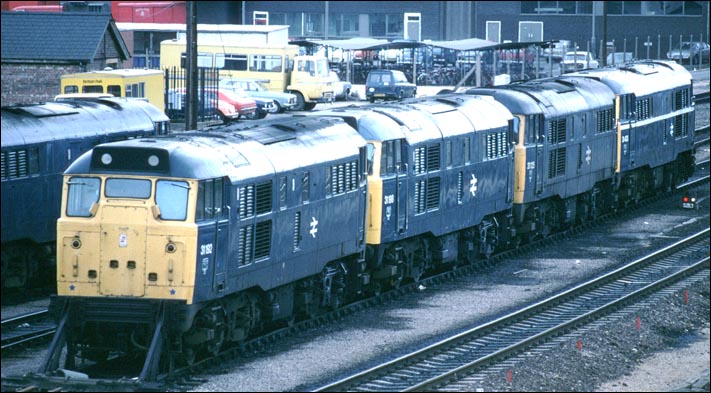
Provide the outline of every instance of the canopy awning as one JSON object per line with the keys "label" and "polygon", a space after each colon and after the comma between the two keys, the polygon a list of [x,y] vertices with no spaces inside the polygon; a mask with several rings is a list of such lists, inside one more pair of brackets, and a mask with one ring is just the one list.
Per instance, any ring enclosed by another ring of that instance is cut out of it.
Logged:
{"label": "canopy awning", "polygon": [[497,42],[475,38],[471,38],[469,39],[458,40],[450,41],[424,41],[426,44],[434,46],[448,49],[459,50],[475,50],[492,49],[499,44]]}
{"label": "canopy awning", "polygon": [[462,51],[477,50],[495,50],[518,49],[534,46],[547,47],[558,40],[535,42],[519,42],[499,43],[492,41],[476,38],[448,41],[435,41],[427,40],[423,41],[401,40],[390,41],[383,39],[378,39],[362,37],[356,37],[356,38],[336,40],[327,40],[307,39],[290,41],[291,44],[307,47],[321,46],[325,46],[347,50],[370,50],[393,49],[419,48],[429,46]]}
{"label": "canopy awning", "polygon": [[320,46],[325,46],[347,50],[368,50],[390,42],[384,39],[377,39],[360,37],[344,40],[323,40],[309,39],[290,41],[290,44],[307,47]]}

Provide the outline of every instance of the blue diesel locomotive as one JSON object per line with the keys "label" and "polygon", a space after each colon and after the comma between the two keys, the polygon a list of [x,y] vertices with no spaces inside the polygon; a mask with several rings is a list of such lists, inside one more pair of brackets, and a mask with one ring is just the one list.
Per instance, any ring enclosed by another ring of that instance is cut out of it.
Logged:
{"label": "blue diesel locomotive", "polygon": [[173,363],[191,363],[202,353],[214,353],[229,342],[240,342],[268,327],[304,318],[421,277],[432,269],[481,261],[495,251],[523,243],[592,218],[605,211],[623,208],[647,194],[664,191],[693,173],[693,109],[690,73],[668,62],[646,62],[615,69],[582,72],[549,79],[380,104],[368,104],[279,119],[223,126],[205,131],[100,145],[80,158],[65,172],[61,214],[57,227],[58,295],[51,302],[60,324],[41,372],[57,370],[66,346],[65,368],[73,368],[80,359],[103,359],[113,352],[146,355],[140,378],[149,379]]}
{"label": "blue diesel locomotive", "polygon": [[520,138],[515,147],[516,174],[514,207],[513,212],[518,234],[524,240],[546,235],[552,231],[593,218],[603,212],[624,207],[656,192],[669,190],[676,184],[688,178],[694,170],[693,129],[695,123],[690,73],[674,62],[658,62],[627,63],[624,67],[588,70],[549,79],[492,88],[469,89],[466,94],[490,96],[505,105],[520,121]]}
{"label": "blue diesel locomotive", "polygon": [[107,98],[97,99],[77,98],[51,102],[5,106],[1,109],[2,137],[2,289],[24,289],[38,285],[38,281],[54,279],[56,224],[60,211],[62,173],[72,161],[98,144],[168,132],[169,120],[161,111],[143,100]]}

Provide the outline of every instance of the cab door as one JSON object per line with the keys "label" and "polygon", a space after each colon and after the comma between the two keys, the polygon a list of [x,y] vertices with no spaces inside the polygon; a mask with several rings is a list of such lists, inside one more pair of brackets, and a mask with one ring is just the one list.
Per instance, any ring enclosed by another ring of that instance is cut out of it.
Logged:
{"label": "cab door", "polygon": [[199,288],[197,297],[202,299],[209,298],[225,290],[226,260],[228,254],[229,224],[230,211],[226,208],[227,202],[226,181],[221,179],[202,180],[199,184],[196,212],[196,222],[198,226],[198,242],[196,274],[196,284]]}
{"label": "cab door", "polygon": [[392,140],[390,141],[383,141],[381,146],[382,150],[381,155],[380,175],[382,180],[382,228],[383,238],[391,238],[405,231],[407,223],[407,207],[408,197],[406,168],[402,159],[402,148],[403,144],[402,140]]}
{"label": "cab door", "polygon": [[535,170],[533,171],[535,179],[535,189],[534,187],[535,194],[539,194],[543,192],[545,172],[545,144],[546,144],[543,120],[544,120],[542,115],[535,115],[531,117],[531,124],[534,135],[535,143],[534,142],[535,156]]}

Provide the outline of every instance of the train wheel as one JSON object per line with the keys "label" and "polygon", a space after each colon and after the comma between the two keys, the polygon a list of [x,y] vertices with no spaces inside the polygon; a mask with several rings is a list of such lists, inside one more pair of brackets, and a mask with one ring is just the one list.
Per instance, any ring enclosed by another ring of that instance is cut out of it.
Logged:
{"label": "train wheel", "polygon": [[214,336],[212,340],[208,341],[207,346],[207,351],[215,357],[219,352],[226,339],[226,334],[227,326],[225,320],[225,314],[224,309],[220,306],[216,306],[211,309],[210,318],[210,325],[214,331]]}
{"label": "train wheel", "polygon": [[515,249],[519,248],[521,246],[522,242],[521,236],[517,235],[512,239],[511,246],[514,250]]}
{"label": "train wheel", "polygon": [[373,296],[378,296],[381,294],[382,290],[382,286],[380,282],[378,281],[372,281],[368,289],[368,293]]}
{"label": "train wheel", "polygon": [[262,322],[261,317],[261,310],[259,300],[256,296],[249,293],[244,293],[239,295],[237,300],[236,313],[237,316],[234,327],[235,331],[233,335],[238,340],[242,340],[259,331]]}
{"label": "train wheel", "polygon": [[195,317],[191,329],[184,337],[185,346],[183,358],[185,364],[190,365],[201,351],[209,354],[216,355],[220,350],[226,339],[227,331],[227,327],[224,316],[225,314],[223,307],[219,305],[214,305],[203,308]]}
{"label": "train wheel", "polygon": [[15,289],[24,292],[32,287],[30,277],[32,273],[30,266],[30,262],[32,258],[37,256],[32,247],[32,245],[23,243],[13,245],[5,246],[2,252],[2,290],[11,289]]}
{"label": "train wheel", "polygon": [[190,366],[194,364],[197,356],[195,350],[192,348],[187,348],[183,351],[182,355],[179,360],[180,363],[187,366]]}

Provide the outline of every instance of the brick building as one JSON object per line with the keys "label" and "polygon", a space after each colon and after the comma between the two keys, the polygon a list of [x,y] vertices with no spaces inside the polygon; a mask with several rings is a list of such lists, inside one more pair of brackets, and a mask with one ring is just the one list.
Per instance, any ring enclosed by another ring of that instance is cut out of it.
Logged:
{"label": "brick building", "polygon": [[1,24],[2,80],[2,105],[50,100],[60,92],[60,76],[69,73],[100,70],[106,67],[118,68],[130,55],[110,13],[14,12],[2,12]]}

